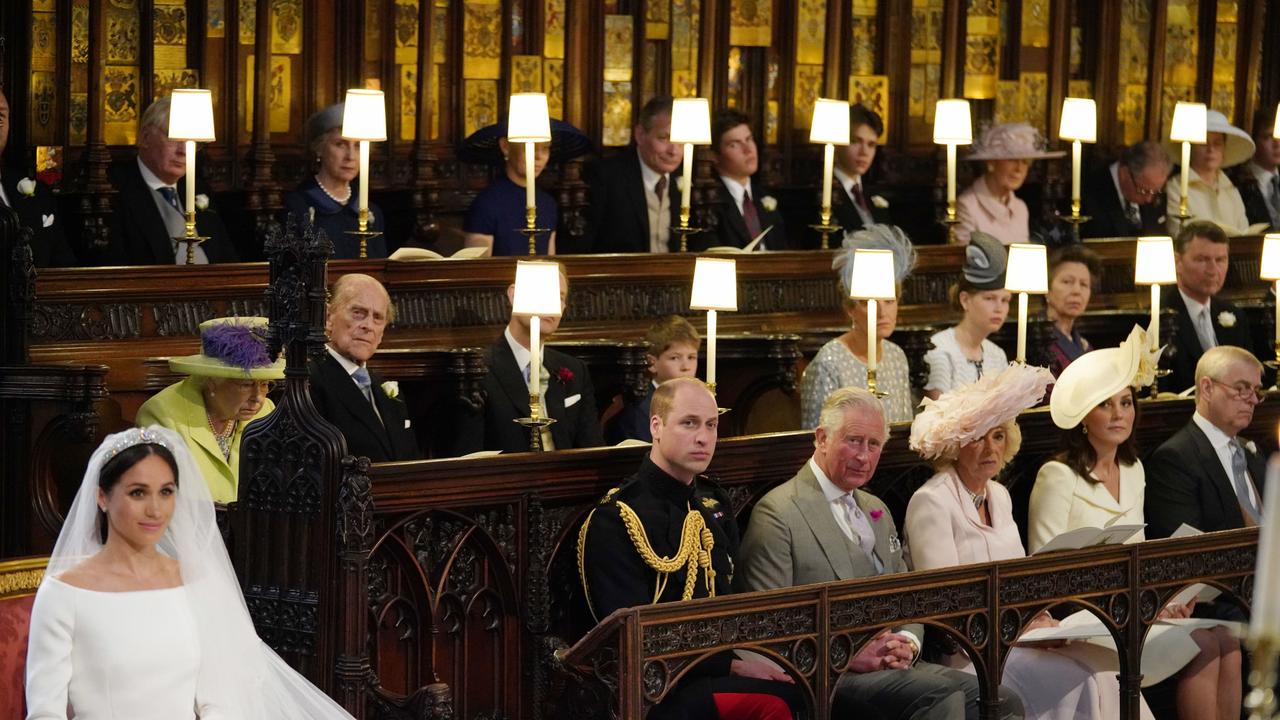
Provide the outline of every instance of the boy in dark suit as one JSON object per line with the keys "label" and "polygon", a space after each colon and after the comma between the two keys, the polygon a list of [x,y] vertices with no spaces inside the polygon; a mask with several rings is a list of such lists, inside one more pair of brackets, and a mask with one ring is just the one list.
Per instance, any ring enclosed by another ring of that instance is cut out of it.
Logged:
{"label": "boy in dark suit", "polygon": [[634,403],[625,404],[608,425],[606,435],[608,442],[614,444],[630,439],[652,441],[650,430],[650,402],[655,389],[667,381],[679,377],[694,377],[697,370],[700,342],[700,337],[696,329],[683,317],[672,314],[649,327],[646,336],[648,350],[646,354],[652,379],[642,397]]}
{"label": "boy in dark suit", "polygon": [[378,349],[387,323],[395,319],[388,292],[376,279],[364,274],[349,274],[341,277],[333,286],[326,314],[327,353],[309,363],[310,389],[312,400],[320,414],[343,432],[349,454],[368,457],[373,462],[417,460],[421,457],[405,404],[397,398],[399,387],[367,369],[366,364]]}
{"label": "boy in dark suit", "polygon": [[832,204],[833,224],[841,226],[845,232],[860,230],[871,224],[887,224],[891,222],[888,203],[883,197],[874,193],[864,181],[876,156],[879,139],[883,132],[883,121],[877,113],[860,104],[850,106],[850,144],[846,146],[836,146],[834,155]]}
{"label": "boy in dark suit", "polygon": [[690,248],[701,251],[713,246],[745,247],[767,230],[760,249],[783,249],[787,247],[786,234],[776,200],[758,183],[753,184],[752,177],[758,170],[757,146],[746,114],[733,108],[716,111],[712,119],[711,135],[714,166],[719,177],[714,204],[715,224],[710,230],[690,237]]}
{"label": "boy in dark suit", "polygon": [[[525,452],[531,449],[529,432],[514,420],[530,416],[528,379],[532,373],[530,345],[530,317],[513,313],[503,335],[485,352],[489,371],[482,383],[485,399],[483,407],[477,411],[463,410],[454,454],[462,455],[483,450],[496,450],[504,452]],[[547,450],[592,447],[603,445],[597,404],[587,366],[582,361],[544,345],[542,352],[542,413],[556,421],[542,433],[543,448]],[[543,343],[558,329],[560,318],[540,316],[540,332]],[[568,279],[561,271],[560,278],[561,307],[567,299]],[[514,301],[515,285],[511,284],[507,292],[508,301]]]}

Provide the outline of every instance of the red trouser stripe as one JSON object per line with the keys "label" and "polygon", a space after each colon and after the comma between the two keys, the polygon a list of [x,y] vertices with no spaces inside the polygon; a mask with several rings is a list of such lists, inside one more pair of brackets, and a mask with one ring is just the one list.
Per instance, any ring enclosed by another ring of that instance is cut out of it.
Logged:
{"label": "red trouser stripe", "polygon": [[792,715],[786,701],[775,695],[755,693],[714,693],[713,697],[720,720],[792,720]]}

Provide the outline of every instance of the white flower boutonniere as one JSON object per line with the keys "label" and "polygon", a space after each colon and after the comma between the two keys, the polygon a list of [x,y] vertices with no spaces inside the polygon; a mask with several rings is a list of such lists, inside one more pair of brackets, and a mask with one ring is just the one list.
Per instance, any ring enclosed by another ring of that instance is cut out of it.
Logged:
{"label": "white flower boutonniere", "polygon": [[209,206],[209,198],[205,193],[195,195],[195,206],[196,210],[201,211],[207,210]]}
{"label": "white flower boutonniere", "polygon": [[28,177],[25,177],[17,183],[16,188],[20,194],[26,197],[32,197],[35,195],[36,187],[36,182],[32,179]]}
{"label": "white flower boutonniere", "polygon": [[883,197],[879,195],[873,195],[871,198],[871,203],[875,208],[884,209],[889,208],[889,202]]}
{"label": "white flower boutonniere", "polygon": [[767,195],[760,198],[760,206],[767,212],[774,212],[777,207],[777,202],[775,198],[769,195]]}
{"label": "white flower boutonniere", "polygon": [[683,192],[685,185],[685,180],[683,175],[675,177],[675,183],[677,191]]}
{"label": "white flower boutonniere", "polygon": [[1234,314],[1227,311],[1222,311],[1217,317],[1218,324],[1224,328],[1231,328],[1235,326],[1236,322],[1236,318]]}
{"label": "white flower boutonniere", "polygon": [[395,399],[399,399],[400,392],[398,382],[394,381],[384,381],[381,386],[384,393],[388,398]]}
{"label": "white flower boutonniere", "polygon": [[1244,441],[1243,446],[1249,453],[1253,454],[1257,454],[1258,450],[1256,444],[1252,441]]}

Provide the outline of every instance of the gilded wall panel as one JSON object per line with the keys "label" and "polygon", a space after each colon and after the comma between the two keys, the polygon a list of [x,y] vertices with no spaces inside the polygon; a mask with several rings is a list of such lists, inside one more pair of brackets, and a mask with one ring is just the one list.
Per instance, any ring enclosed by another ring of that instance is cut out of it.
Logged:
{"label": "gilded wall panel", "polygon": [[824,51],[826,12],[826,0],[798,0],[796,27],[796,38],[797,42],[796,61],[797,65],[822,65],[825,61]]}
{"label": "gilded wall panel", "polygon": [[634,38],[632,16],[620,14],[605,15],[605,48],[603,77],[606,82],[628,82],[632,79]]}
{"label": "gilded wall panel", "polygon": [[382,0],[365,0],[363,17],[364,25],[363,51],[362,55],[365,63],[365,75],[376,73],[381,63],[383,54],[382,31],[383,24],[380,15]]}
{"label": "gilded wall panel", "polygon": [[226,0],[207,0],[206,7],[206,36],[211,39],[218,38],[224,38],[226,29],[226,8],[225,4]]}
{"label": "gilded wall panel", "polygon": [[931,142],[933,114],[940,89],[944,6],[942,0],[912,0],[910,67],[908,73],[908,120],[906,128],[909,141],[914,143]]}
{"label": "gilded wall panel", "polygon": [[55,12],[32,12],[30,63],[32,72],[48,71],[52,72],[56,69],[57,53],[56,21],[57,17]]}
{"label": "gilded wall panel", "polygon": [[446,64],[448,55],[447,50],[449,46],[449,37],[447,21],[449,4],[447,0],[436,0],[436,11],[433,16],[433,61],[438,64]]}
{"label": "gilded wall panel", "polygon": [[672,84],[672,91],[673,97],[698,97],[697,72],[691,70],[673,71]]}
{"label": "gilded wall panel", "polygon": [[1023,47],[1045,48],[1049,46],[1050,0],[1023,0],[1021,10],[1021,33],[1020,42]]}
{"label": "gilded wall panel", "polygon": [[1161,105],[1161,136],[1166,135],[1171,121],[1173,109],[1177,101],[1194,99],[1197,76],[1199,0],[1168,0],[1167,21],[1165,32],[1164,92]]}
{"label": "gilded wall panel", "polygon": [[564,88],[563,84],[564,70],[564,60],[547,58],[543,61],[542,76],[543,84],[542,91],[547,95],[548,109],[551,117],[560,118],[564,117]]}
{"label": "gilded wall panel", "polygon": [[511,72],[509,85],[511,92],[542,92],[542,57],[537,55],[513,55],[511,59]]}
{"label": "gilded wall panel", "polygon": [[[730,0],[730,46],[752,46],[767,47],[772,44],[772,0]],[[803,21],[803,8],[801,16]],[[650,5],[656,4],[650,1]]]}
{"label": "gilded wall panel", "polygon": [[418,24],[419,6],[417,0],[396,0],[394,16],[395,52],[395,63],[399,65],[417,63],[418,42]]}
{"label": "gilded wall panel", "polygon": [[658,69],[659,51],[667,49],[660,43],[646,40],[642,46],[642,71],[641,76],[643,84],[641,88],[641,97],[648,98],[658,95]]}
{"label": "gilded wall panel", "polygon": [[110,65],[126,65],[139,63],[139,18],[134,0],[109,0],[104,25],[107,36],[106,49],[106,63]]}
{"label": "gilded wall panel", "polygon": [[609,147],[621,147],[630,143],[632,110],[631,91],[631,82],[604,82],[604,108],[602,145]]}
{"label": "gilded wall panel", "polygon": [[545,27],[543,37],[543,57],[553,59],[563,59],[565,55],[565,41],[566,11],[565,0],[544,0],[544,15]]}
{"label": "gilded wall panel", "polygon": [[416,64],[402,64],[398,66],[399,75],[398,80],[399,90],[398,94],[399,104],[398,110],[399,118],[399,140],[404,141],[411,141],[416,138],[417,122],[417,99],[418,93]]}
{"label": "gilded wall panel", "polygon": [[238,34],[240,45],[253,45],[256,31],[256,0],[238,0]]}
{"label": "gilded wall panel", "polygon": [[[268,104],[268,125],[270,133],[286,133],[290,131],[293,86],[292,77],[292,58],[287,55],[272,55],[270,65],[270,76]],[[254,97],[254,55],[246,55],[245,114],[243,124],[247,133],[251,133],[253,129]]]}
{"label": "gilded wall panel", "polygon": [[32,0],[32,12],[56,12],[56,0]]}
{"label": "gilded wall panel", "polygon": [[971,99],[990,99],[995,97],[999,68],[999,0],[970,0],[966,23],[967,32],[966,39],[963,95]]}
{"label": "gilded wall panel", "polygon": [[1018,80],[998,80],[997,85],[997,94],[995,106],[995,122],[1002,123],[1021,122],[1025,116],[1022,104],[1022,83]]}
{"label": "gilded wall panel", "polygon": [[670,0],[645,0],[645,38],[651,40],[668,39],[670,34],[671,14],[671,5]]}
{"label": "gilded wall panel", "polygon": [[738,47],[731,47],[728,54],[727,91],[727,103],[729,107],[738,107],[742,106],[743,79],[742,50]]}
{"label": "gilded wall panel", "polygon": [[796,78],[794,92],[792,126],[797,129],[808,129],[811,124],[813,106],[817,97],[821,95],[823,79],[823,65],[796,65]]}
{"label": "gilded wall panel", "polygon": [[302,50],[303,20],[302,0],[272,0],[272,54],[300,54]]}
{"label": "gilded wall panel", "polygon": [[1224,113],[1229,119],[1235,115],[1235,88],[1238,33],[1237,27],[1238,15],[1237,0],[1218,0],[1215,35],[1211,107]]}
{"label": "gilded wall panel", "polygon": [[77,0],[72,9],[71,42],[71,63],[76,64],[87,64],[88,60],[89,28],[88,16],[89,18],[88,0]]}
{"label": "gilded wall panel", "polygon": [[1120,95],[1117,115],[1121,120],[1125,144],[1132,144],[1146,138],[1145,118],[1147,110],[1148,59],[1152,29],[1152,0],[1123,0],[1121,12],[1119,74]]}
{"label": "gilded wall panel", "polygon": [[171,94],[174,88],[194,88],[199,87],[199,75],[197,70],[184,68],[172,69],[158,69],[153,74],[152,101],[156,100]]}
{"label": "gilded wall panel", "polygon": [[139,72],[136,67],[107,65],[104,69],[103,126],[105,142],[110,145],[132,145],[136,143],[137,122],[139,114]]}
{"label": "gilded wall panel", "polygon": [[852,17],[850,43],[851,75],[871,75],[875,73],[876,67],[876,52],[878,40],[878,29],[875,15],[860,15],[856,14]]}
{"label": "gilded wall panel", "polygon": [[850,77],[848,97],[851,103],[860,103],[879,114],[884,125],[884,131],[879,139],[881,143],[888,142],[891,136],[891,127],[890,123],[891,115],[889,106],[890,92],[889,80],[887,75],[868,75]]}
{"label": "gilded wall panel", "polygon": [[1020,74],[1021,94],[1021,103],[1024,120],[1046,135],[1048,84],[1048,74],[1043,72],[1025,72]]}
{"label": "gilded wall panel", "polygon": [[1088,80],[1078,80],[1074,79],[1069,81],[1068,86],[1068,94],[1071,97],[1086,98],[1093,98],[1092,82]]}
{"label": "gilded wall panel", "polygon": [[671,83],[673,95],[677,97],[698,95],[697,81],[698,44],[701,4],[700,0],[671,0],[671,35],[670,39],[672,78]]}
{"label": "gilded wall panel", "polygon": [[54,116],[58,94],[55,73],[44,71],[33,71],[30,75],[30,102],[29,106],[30,136],[33,143],[54,143]]}
{"label": "gilded wall panel", "polygon": [[[463,52],[464,59],[463,76],[466,79],[496,80],[500,78],[501,69],[500,65],[502,38],[502,4],[496,0],[468,0],[464,4]],[[482,86],[476,85],[477,93]],[[496,95],[496,84],[493,89]]]}
{"label": "gilded wall panel", "polygon": [[464,100],[465,114],[463,136],[467,136],[481,128],[497,122],[500,114],[503,110],[499,104],[497,82],[493,80],[465,80],[464,85]]}
{"label": "gilded wall panel", "polygon": [[70,99],[68,118],[70,143],[74,145],[84,145],[87,141],[88,93],[78,93],[72,92]]}
{"label": "gilded wall panel", "polygon": [[187,64],[187,50],[188,24],[187,9],[182,0],[156,0],[153,12],[153,29],[154,35],[153,58],[154,68],[168,70],[185,68]]}

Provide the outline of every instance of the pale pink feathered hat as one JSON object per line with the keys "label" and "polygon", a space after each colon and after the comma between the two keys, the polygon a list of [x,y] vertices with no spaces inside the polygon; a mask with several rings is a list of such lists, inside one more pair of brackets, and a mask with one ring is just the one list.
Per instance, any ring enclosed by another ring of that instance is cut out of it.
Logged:
{"label": "pale pink feathered hat", "polygon": [[978,161],[1008,159],[1038,159],[1059,158],[1065,156],[1065,151],[1046,151],[1047,141],[1037,130],[1027,123],[1002,123],[989,127],[972,147],[972,152],[967,156],[967,160]]}
{"label": "pale pink feathered hat", "polygon": [[912,422],[909,447],[928,460],[952,456],[959,448],[983,437],[992,429],[1002,425],[1041,400],[1047,387],[1054,380],[1051,372],[1045,368],[1015,362],[998,374],[989,374],[972,383],[942,394],[936,401],[924,400],[924,410]]}

